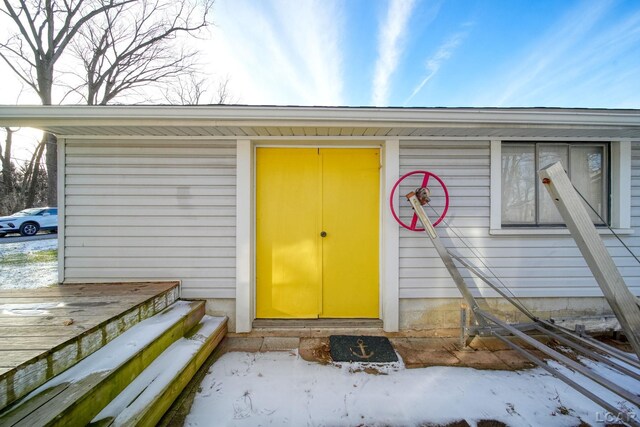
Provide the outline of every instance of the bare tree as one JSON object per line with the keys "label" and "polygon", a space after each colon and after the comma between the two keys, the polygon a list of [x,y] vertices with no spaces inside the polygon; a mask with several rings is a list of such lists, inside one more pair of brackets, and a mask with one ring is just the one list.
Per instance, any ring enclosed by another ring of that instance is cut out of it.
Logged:
{"label": "bare tree", "polygon": [[43,153],[46,141],[40,141],[32,154],[30,161],[21,160],[16,163],[12,151],[14,134],[20,129],[5,128],[6,137],[4,149],[0,143],[0,164],[2,168],[2,178],[0,182],[0,216],[12,213],[24,208],[46,203],[46,182],[47,176],[46,171],[41,163]]}
{"label": "bare tree", "polygon": [[208,77],[204,76],[200,72],[192,71],[185,75],[178,76],[171,85],[168,85],[163,94],[165,101],[170,104],[179,105],[223,104],[236,103],[231,95],[228,87],[229,81],[228,77],[218,83],[217,88],[213,93]]}
{"label": "bare tree", "polygon": [[[54,73],[56,64],[80,29],[98,15],[112,8],[123,6],[136,0],[4,0],[0,12],[9,17],[14,26],[14,30],[7,39],[0,41],[0,56],[14,73],[38,94],[43,105],[52,105],[52,95],[54,83]],[[55,136],[45,134],[43,140],[46,145],[46,165],[48,173],[47,203],[52,206],[57,205],[57,141]]]}
{"label": "bare tree", "polygon": [[119,96],[145,86],[167,83],[183,75],[193,73],[195,52],[186,50],[177,45],[176,38],[181,34],[195,35],[208,25],[213,0],[141,0],[134,4],[127,4],[106,10],[94,21],[95,25],[85,27],[78,32],[80,36],[74,42],[74,52],[83,64],[84,69],[80,84],[74,90],[81,93],[88,105],[106,105]]}
{"label": "bare tree", "polygon": [[[38,94],[43,105],[53,105],[53,88],[62,86],[58,63],[71,46],[73,55],[81,60],[84,71],[75,75],[82,77],[72,92],[80,93],[89,105],[108,104],[119,96],[132,93],[144,86],[165,84],[183,76],[187,76],[195,70],[195,52],[181,49],[177,42],[180,35],[195,35],[209,24],[213,0],[0,0],[0,12],[9,17],[14,27],[6,39],[0,41],[0,57],[21,80]],[[47,205],[57,205],[57,141],[54,135],[45,133],[32,159],[25,168],[24,195],[30,200],[36,200],[42,176],[47,178]],[[46,174],[41,166],[42,153],[46,153]],[[218,89],[225,95],[220,100],[228,97],[226,83]],[[199,103],[202,93],[196,96]]]}
{"label": "bare tree", "polygon": [[218,83],[217,90],[215,94],[215,98],[213,103],[220,104],[234,104],[238,102],[238,99],[232,95],[230,91],[228,86],[230,81],[228,77]]}
{"label": "bare tree", "polygon": [[12,158],[12,150],[13,134],[18,131],[5,126],[6,137],[4,150],[0,148],[0,163],[2,167],[2,191],[0,192],[0,196],[12,192],[15,188],[14,173],[15,175],[15,168],[11,160]]}
{"label": "bare tree", "polygon": [[34,206],[35,203],[39,185],[43,171],[42,170],[41,163],[42,153],[45,149],[46,139],[43,139],[38,145],[32,156],[31,160],[27,165],[23,177],[23,184],[22,186],[24,195],[25,205],[27,207]]}

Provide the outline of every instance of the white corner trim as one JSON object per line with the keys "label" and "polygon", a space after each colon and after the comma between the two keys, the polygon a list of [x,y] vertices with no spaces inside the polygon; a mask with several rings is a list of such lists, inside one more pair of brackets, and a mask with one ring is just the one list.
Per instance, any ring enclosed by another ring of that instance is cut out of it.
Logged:
{"label": "white corner trim", "polygon": [[252,272],[252,172],[253,168],[252,157],[252,145],[250,140],[238,140],[236,152],[236,333],[251,332],[253,317],[252,303],[253,299]]}
{"label": "white corner trim", "polygon": [[380,276],[382,280],[381,287],[382,314],[383,328],[386,332],[395,332],[399,330],[399,227],[392,215],[389,208],[389,195],[393,186],[399,177],[400,166],[399,161],[399,139],[390,139],[385,141],[383,149],[383,165],[382,169],[383,181],[383,188],[381,204],[382,210],[382,243]]}
{"label": "white corner trim", "polygon": [[611,224],[613,228],[628,229],[631,227],[631,144],[629,140],[611,141],[611,174]]}
{"label": "white corner trim", "polygon": [[58,247],[58,283],[63,283],[65,278],[65,247],[66,243],[65,238],[65,209],[66,201],[65,197],[66,189],[66,140],[62,138],[57,141],[57,194],[58,216],[58,231],[57,235]]}
{"label": "white corner trim", "polygon": [[501,219],[501,146],[502,142],[499,140],[491,140],[490,147],[490,230],[498,230],[502,228]]}
{"label": "white corner trim", "polygon": [[[254,148],[251,140],[237,140],[236,177],[236,198],[236,333],[251,333],[253,320],[255,316],[254,303],[255,299],[253,259],[254,255],[253,212],[253,190]],[[381,187],[381,208],[380,271],[381,315],[384,331],[395,332],[399,330],[399,227],[391,215],[388,205],[388,196],[399,175],[399,139],[386,140],[382,146]]]}

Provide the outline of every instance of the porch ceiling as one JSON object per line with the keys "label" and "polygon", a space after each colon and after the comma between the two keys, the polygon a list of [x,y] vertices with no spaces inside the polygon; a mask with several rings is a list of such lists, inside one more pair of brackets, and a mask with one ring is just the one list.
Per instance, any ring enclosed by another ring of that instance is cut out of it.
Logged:
{"label": "porch ceiling", "polygon": [[0,106],[0,126],[25,126],[38,128],[62,136],[143,136],[241,138],[350,137],[376,139],[394,137],[473,137],[506,139],[511,138],[561,138],[602,139],[617,138],[640,139],[640,110],[547,109],[543,108],[517,109],[461,109],[436,108],[430,109],[302,107],[199,106],[193,107],[161,106],[94,107],[80,106]]}

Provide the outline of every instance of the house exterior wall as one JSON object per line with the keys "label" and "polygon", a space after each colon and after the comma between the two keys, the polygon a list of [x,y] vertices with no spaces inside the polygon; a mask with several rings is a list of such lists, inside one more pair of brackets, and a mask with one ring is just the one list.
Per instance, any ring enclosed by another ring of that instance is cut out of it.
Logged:
{"label": "house exterior wall", "polygon": [[[603,295],[570,234],[546,236],[542,230],[539,235],[490,235],[490,140],[483,140],[439,141],[435,140],[415,141],[400,141],[400,174],[415,170],[428,170],[440,176],[449,188],[451,202],[446,221],[465,242],[474,249],[469,249],[450,231],[441,230],[441,236],[448,235],[452,239],[444,239],[447,245],[472,261],[479,254],[507,287],[520,297],[590,297]],[[400,235],[400,298],[442,298],[459,297],[458,291],[428,239],[417,233],[402,229]],[[640,141],[632,144],[632,225],[635,234],[622,236],[622,240],[637,254],[640,248]],[[604,240],[628,285],[635,294],[640,294],[640,266],[613,235],[602,235]],[[476,279],[477,290],[472,290],[476,296],[496,296],[496,294]],[[481,266],[476,258],[474,264]]]}
{"label": "house exterior wall", "polygon": [[[632,149],[631,164],[631,227],[635,230],[633,237],[623,239],[636,255],[640,249],[640,141],[636,141],[631,144]],[[637,281],[634,286],[638,286]],[[637,288],[635,294],[638,295]]]}
{"label": "house exterior wall", "polygon": [[67,139],[65,144],[64,282],[108,282],[163,279],[177,279],[182,281],[182,297],[235,298],[235,196],[236,154],[235,141],[219,141],[151,139]]}
{"label": "house exterior wall", "polygon": [[[173,139],[142,137],[138,139],[67,139],[64,145],[64,279],[66,283],[172,279],[182,280],[182,298],[207,298],[209,312],[234,317],[234,299],[236,295],[236,193],[236,144],[236,140]],[[475,251],[483,256],[503,282],[541,315],[601,314],[607,311],[601,292],[570,235],[490,235],[491,189],[491,140],[487,138],[457,140],[399,139],[400,175],[415,170],[428,170],[440,176],[449,188],[451,204],[446,220],[474,250],[468,249],[457,239],[444,240],[467,258],[473,258]],[[399,308],[401,329],[456,327],[459,312],[459,293],[438,255],[423,235],[401,229],[399,240]],[[631,222],[635,234],[623,236],[623,240],[637,254],[640,248],[640,145],[640,141],[632,143]],[[640,294],[640,266],[613,236],[602,236],[634,295]],[[475,296],[495,297],[495,293],[476,280]],[[496,302],[491,302],[508,317],[521,321]]]}

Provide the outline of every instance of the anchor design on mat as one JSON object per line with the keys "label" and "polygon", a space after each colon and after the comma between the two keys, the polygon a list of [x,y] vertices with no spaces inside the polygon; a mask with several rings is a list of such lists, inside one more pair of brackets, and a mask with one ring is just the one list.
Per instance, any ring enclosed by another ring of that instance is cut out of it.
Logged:
{"label": "anchor design on mat", "polygon": [[362,339],[358,339],[357,342],[360,352],[359,354],[354,351],[350,346],[350,350],[353,355],[361,359],[368,359],[376,353],[372,351],[368,354],[366,350],[367,346],[364,343]]}

